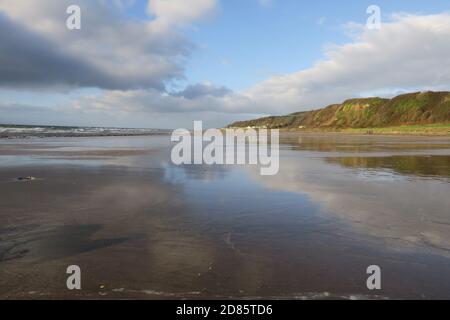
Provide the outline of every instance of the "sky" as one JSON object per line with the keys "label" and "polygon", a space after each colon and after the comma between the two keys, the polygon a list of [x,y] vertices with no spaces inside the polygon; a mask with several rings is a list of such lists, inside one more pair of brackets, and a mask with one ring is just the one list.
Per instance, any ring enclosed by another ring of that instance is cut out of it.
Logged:
{"label": "sky", "polygon": [[[407,92],[426,90],[450,90],[450,5],[449,1],[387,0],[306,1],[294,0],[0,0],[0,123],[161,128],[191,128],[194,120],[203,120],[205,127],[221,127],[234,121],[315,109],[356,97],[379,96],[388,97]],[[68,30],[66,8],[77,4],[81,10],[81,30]],[[380,28],[371,28],[366,24],[372,13],[366,12],[370,5],[376,5],[382,14]]]}

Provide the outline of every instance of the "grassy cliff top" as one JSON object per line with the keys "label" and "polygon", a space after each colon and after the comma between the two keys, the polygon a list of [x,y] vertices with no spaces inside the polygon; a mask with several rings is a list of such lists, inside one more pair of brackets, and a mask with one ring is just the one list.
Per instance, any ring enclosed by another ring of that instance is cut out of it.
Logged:
{"label": "grassy cliff top", "polygon": [[342,131],[349,129],[362,129],[398,127],[440,125],[444,131],[450,131],[450,92],[430,92],[419,92],[400,95],[391,99],[387,99],[375,97],[369,98],[349,99],[340,104],[334,104],[322,109],[294,113],[284,116],[272,116],[253,120],[236,122],[228,127],[245,127],[277,129],[317,130]]}

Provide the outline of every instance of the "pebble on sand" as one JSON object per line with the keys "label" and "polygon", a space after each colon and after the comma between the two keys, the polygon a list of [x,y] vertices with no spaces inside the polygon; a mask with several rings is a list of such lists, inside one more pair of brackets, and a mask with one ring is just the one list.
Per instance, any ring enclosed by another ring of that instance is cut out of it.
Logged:
{"label": "pebble on sand", "polygon": [[28,176],[24,177],[18,177],[17,180],[20,181],[31,181],[36,180],[36,178],[32,176]]}

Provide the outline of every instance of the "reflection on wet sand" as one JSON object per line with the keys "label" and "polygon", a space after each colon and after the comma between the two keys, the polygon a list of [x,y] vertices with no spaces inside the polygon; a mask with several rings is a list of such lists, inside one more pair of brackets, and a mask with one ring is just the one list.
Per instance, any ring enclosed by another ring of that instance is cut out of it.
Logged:
{"label": "reflection on wet sand", "polygon": [[[258,168],[229,166],[173,166],[169,159],[171,145],[167,136],[89,139],[69,138],[39,140],[38,154],[14,154],[12,146],[3,146],[8,162],[0,167],[0,191],[2,195],[0,214],[0,298],[274,298],[317,299],[340,298],[450,298],[450,218],[448,213],[450,184],[442,178],[449,166],[444,142],[436,140],[422,143],[439,147],[414,150],[420,159],[408,153],[407,160],[386,160],[373,164],[371,157],[387,153],[396,157],[404,157],[404,149],[392,151],[394,143],[409,144],[413,141],[377,140],[377,151],[357,154],[371,160],[354,162],[352,166],[342,164],[340,159],[355,157],[354,151],[324,151],[319,142],[331,143],[322,137],[315,139],[316,147],[295,146],[290,135],[282,147],[280,173],[275,177],[260,176]],[[48,149],[97,152],[109,150],[108,159],[79,157],[75,153],[63,159],[50,155],[42,158],[40,152],[47,142]],[[366,287],[366,267],[372,264],[381,265],[383,272],[383,291],[370,293]],[[66,290],[66,267],[73,263],[82,268],[82,291],[74,292]],[[30,175],[41,179],[16,183],[15,177]],[[152,150],[116,156],[117,150]],[[337,145],[355,144],[359,137],[349,142],[334,138]],[[32,150],[33,141],[25,141],[26,150]],[[431,159],[421,159],[426,152],[433,154]],[[385,144],[391,145],[390,151],[382,148]]]}
{"label": "reflection on wet sand", "polygon": [[29,226],[26,225],[19,228],[0,230],[0,232],[3,236],[0,248],[0,261],[5,261],[24,258],[31,260],[35,259],[44,260],[58,259],[75,255],[109,246],[118,244],[128,239],[106,239],[92,240],[91,236],[101,229],[101,225],[67,225],[55,227],[41,227],[33,225]]}
{"label": "reflection on wet sand", "polygon": [[370,169],[375,170],[384,171],[388,170],[401,175],[409,175],[425,177],[442,178],[450,178],[450,156],[442,156],[436,155],[434,156],[401,156],[379,157],[352,157],[326,158],[331,163],[337,163],[345,167],[366,170]]}
{"label": "reflection on wet sand", "polygon": [[285,133],[281,138],[284,145],[294,150],[302,150],[326,152],[397,152],[429,150],[440,150],[450,148],[450,140],[446,137],[419,137],[403,136],[355,135],[328,133],[301,134],[295,133]]}
{"label": "reflection on wet sand", "polygon": [[[319,204],[328,212],[337,216],[348,222],[356,229],[379,238],[398,247],[424,247],[428,249],[436,249],[447,256],[450,251],[450,198],[450,185],[447,180],[450,175],[450,154],[448,149],[442,149],[444,143],[438,139],[427,142],[425,149],[435,149],[443,154],[422,155],[423,150],[417,150],[418,155],[402,155],[405,150],[411,150],[410,139],[406,138],[401,147],[396,150],[390,138],[342,137],[337,144],[344,144],[350,140],[353,146],[356,141],[366,141],[371,138],[379,148],[390,144],[391,156],[381,156],[376,153],[364,153],[365,157],[351,156],[354,152],[344,148],[345,152],[334,152],[332,158],[320,145],[323,137],[308,137],[308,150],[300,154],[290,151],[285,152],[280,168],[280,173],[274,177],[259,177],[255,172],[254,177],[260,182],[270,188],[308,195],[314,202]],[[299,149],[303,148],[303,136],[297,141]],[[317,145],[311,146],[310,139],[314,140]],[[296,144],[288,139],[290,147]],[[411,148],[416,149],[416,143]],[[329,141],[324,142],[329,145]]]}
{"label": "reflection on wet sand", "polygon": [[284,159],[279,175],[274,177],[264,178],[255,175],[256,179],[268,187],[275,189],[299,193],[308,195],[312,201],[321,205],[324,210],[341,218],[363,233],[372,235],[382,239],[391,245],[410,246],[429,246],[446,250],[450,250],[450,218],[448,209],[450,205],[450,188],[449,184],[436,180],[414,180],[398,178],[388,174],[368,172],[354,172],[324,165],[326,161],[322,162],[312,158],[299,160],[295,159]]}

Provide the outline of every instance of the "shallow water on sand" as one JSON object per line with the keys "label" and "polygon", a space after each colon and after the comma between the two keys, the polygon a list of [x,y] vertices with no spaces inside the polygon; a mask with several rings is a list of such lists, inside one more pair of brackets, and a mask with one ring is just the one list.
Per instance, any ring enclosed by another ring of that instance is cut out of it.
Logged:
{"label": "shallow water on sand", "polygon": [[[284,134],[281,139],[280,170],[276,176],[261,176],[258,168],[250,166],[174,166],[170,160],[170,136],[79,138],[50,138],[0,141],[0,298],[294,298],[298,299],[357,298],[450,298],[450,140],[446,138]],[[80,265],[82,272],[82,291],[66,290],[66,267],[73,264]],[[369,291],[366,286],[368,265],[380,265],[382,272],[382,291]],[[34,181],[16,181],[16,177],[36,176]]]}

